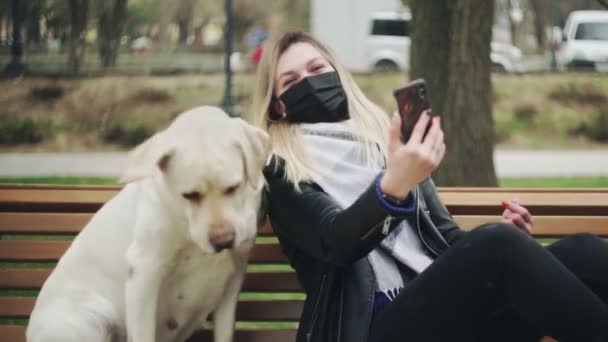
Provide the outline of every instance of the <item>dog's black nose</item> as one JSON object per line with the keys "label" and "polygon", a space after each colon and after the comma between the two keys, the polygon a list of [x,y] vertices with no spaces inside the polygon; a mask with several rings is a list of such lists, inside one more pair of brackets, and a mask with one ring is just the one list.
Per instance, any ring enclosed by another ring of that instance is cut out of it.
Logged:
{"label": "dog's black nose", "polygon": [[234,247],[234,240],[233,240],[218,244],[214,244],[213,246],[216,252],[218,253],[225,249],[230,249]]}

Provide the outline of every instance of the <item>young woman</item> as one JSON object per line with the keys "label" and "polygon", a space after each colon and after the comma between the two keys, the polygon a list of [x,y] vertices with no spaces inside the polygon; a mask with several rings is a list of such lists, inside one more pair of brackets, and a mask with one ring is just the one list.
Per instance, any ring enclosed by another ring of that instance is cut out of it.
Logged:
{"label": "young woman", "polygon": [[[289,32],[268,43],[258,69],[258,79],[254,101],[254,110],[260,125],[266,128],[271,137],[274,154],[264,171],[268,186],[268,213],[282,246],[307,294],[296,341],[343,342],[386,341],[495,341],[508,335],[514,341],[537,341],[546,334],[562,341],[608,341],[608,245],[591,235],[578,235],[561,240],[545,249],[527,234],[532,228],[532,218],[524,207],[510,201],[501,222],[481,226],[468,233],[460,230],[439,198],[430,175],[444,157],[445,146],[439,118],[421,117],[410,140],[405,144],[400,141],[398,115],[391,122],[383,111],[364,96],[351,77],[320,42],[305,33]],[[424,138],[424,130],[430,120],[433,126]]]}

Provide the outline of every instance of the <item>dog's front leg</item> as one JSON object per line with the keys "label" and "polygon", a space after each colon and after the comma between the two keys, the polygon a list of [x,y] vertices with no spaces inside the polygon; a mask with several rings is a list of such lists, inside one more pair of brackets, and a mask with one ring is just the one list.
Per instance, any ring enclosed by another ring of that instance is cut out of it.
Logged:
{"label": "dog's front leg", "polygon": [[222,298],[220,301],[218,306],[214,312],[214,342],[228,342],[232,340],[234,329],[235,316],[236,306],[239,294],[244,277],[244,273],[239,272],[231,278]]}
{"label": "dog's front leg", "polygon": [[156,342],[156,321],[158,297],[162,280],[165,274],[165,268],[160,261],[162,259],[154,257],[158,254],[144,247],[135,241],[129,248],[127,255],[127,259],[129,267],[125,292],[126,308],[126,323],[128,336],[130,342]]}

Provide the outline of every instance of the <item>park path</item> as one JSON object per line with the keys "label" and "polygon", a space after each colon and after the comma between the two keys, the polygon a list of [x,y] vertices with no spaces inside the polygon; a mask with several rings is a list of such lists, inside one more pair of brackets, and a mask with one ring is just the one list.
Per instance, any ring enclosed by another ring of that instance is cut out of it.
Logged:
{"label": "park path", "polygon": [[[520,177],[564,177],[587,176],[608,176],[608,150],[496,150],[494,157],[497,177],[522,178]],[[127,154],[123,152],[87,152],[85,153],[0,153],[0,176],[8,177],[15,176],[119,176],[126,162]]]}

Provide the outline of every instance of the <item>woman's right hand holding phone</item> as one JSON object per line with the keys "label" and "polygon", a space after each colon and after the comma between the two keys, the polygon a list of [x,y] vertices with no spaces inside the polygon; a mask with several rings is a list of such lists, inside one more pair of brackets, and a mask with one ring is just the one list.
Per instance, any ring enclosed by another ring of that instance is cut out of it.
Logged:
{"label": "woman's right hand holding phone", "polygon": [[[386,172],[381,180],[380,187],[382,192],[392,197],[405,199],[410,191],[419,183],[428,177],[439,165],[445,154],[446,148],[444,140],[444,134],[442,130],[439,117],[432,117],[425,111],[420,117],[413,130],[410,138],[405,144],[401,140],[401,119],[399,115],[394,115],[390,129]],[[428,124],[432,119],[432,125],[426,136],[424,134]]]}

